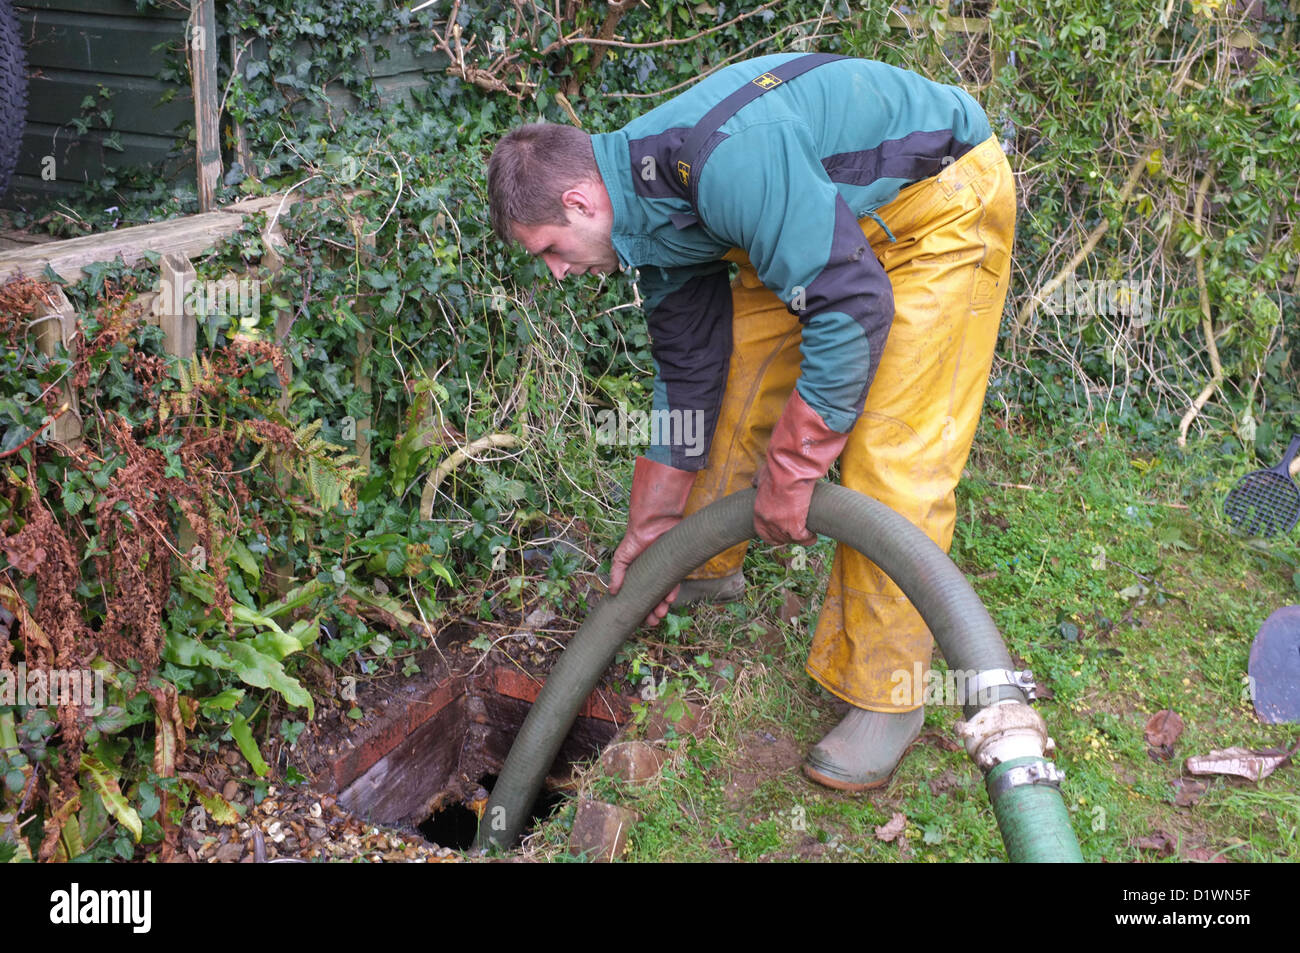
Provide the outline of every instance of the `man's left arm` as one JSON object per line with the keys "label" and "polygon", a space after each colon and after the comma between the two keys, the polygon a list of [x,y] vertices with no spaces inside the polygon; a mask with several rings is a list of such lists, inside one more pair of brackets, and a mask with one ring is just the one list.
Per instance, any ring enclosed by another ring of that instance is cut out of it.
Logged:
{"label": "man's left arm", "polygon": [[700,179],[699,201],[703,224],[720,238],[746,250],[762,282],[785,302],[802,323],[801,374],[773,434],[760,478],[754,528],[768,542],[812,542],[805,523],[813,486],[836,460],[861,412],[893,319],[892,287],[852,212],[830,180],[817,154],[809,128],[798,120],[788,118],[750,127],[725,139],[710,156]]}

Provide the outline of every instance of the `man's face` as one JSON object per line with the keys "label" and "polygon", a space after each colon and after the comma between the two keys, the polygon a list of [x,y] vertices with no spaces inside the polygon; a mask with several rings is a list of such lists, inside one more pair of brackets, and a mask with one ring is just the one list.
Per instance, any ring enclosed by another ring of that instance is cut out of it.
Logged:
{"label": "man's face", "polygon": [[611,241],[613,217],[606,197],[595,193],[593,188],[583,186],[566,191],[562,198],[568,221],[567,225],[514,226],[512,233],[529,254],[542,258],[558,282],[570,275],[604,274],[619,270],[619,262]]}

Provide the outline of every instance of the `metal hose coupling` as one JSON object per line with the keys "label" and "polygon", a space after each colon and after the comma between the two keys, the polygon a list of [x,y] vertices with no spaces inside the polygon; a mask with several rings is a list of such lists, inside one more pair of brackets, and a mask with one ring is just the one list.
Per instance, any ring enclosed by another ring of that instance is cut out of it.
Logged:
{"label": "metal hose coupling", "polygon": [[957,722],[957,731],[968,753],[985,774],[1000,763],[1018,758],[1042,756],[1056,747],[1047,732],[1046,723],[1038,712],[1025,703],[1012,699],[1006,699],[982,709],[970,720]]}

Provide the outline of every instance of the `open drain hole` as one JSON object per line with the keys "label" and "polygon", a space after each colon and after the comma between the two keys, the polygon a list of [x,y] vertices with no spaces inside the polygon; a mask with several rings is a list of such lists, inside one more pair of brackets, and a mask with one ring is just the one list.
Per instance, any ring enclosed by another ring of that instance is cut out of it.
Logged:
{"label": "open drain hole", "polygon": [[[439,710],[413,730],[403,720],[405,708],[393,711],[390,724],[378,719],[371,729],[375,736],[391,738],[387,753],[340,793],[340,806],[369,820],[418,831],[426,839],[444,848],[469,849],[481,824],[474,808],[482,809],[500,770],[532,704],[497,689],[492,675],[462,681],[463,694],[447,694]],[[528,829],[548,818],[566,798],[564,791],[577,764],[598,756],[618,730],[614,721],[592,716],[579,716],[548,772],[545,786],[531,810]]]}
{"label": "open drain hole", "polygon": [[[458,850],[467,850],[472,846],[479,827],[479,818],[473,809],[464,803],[455,803],[435,812],[419,825],[418,829],[425,839],[443,847],[448,847]],[[538,824],[547,820],[566,800],[565,793],[544,788],[532,806],[525,828],[530,831]],[[480,777],[478,785],[490,794],[497,780],[495,773]]]}

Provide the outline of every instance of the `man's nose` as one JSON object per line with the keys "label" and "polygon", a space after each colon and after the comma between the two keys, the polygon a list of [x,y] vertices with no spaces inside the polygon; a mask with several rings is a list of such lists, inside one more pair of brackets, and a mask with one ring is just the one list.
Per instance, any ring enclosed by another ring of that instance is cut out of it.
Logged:
{"label": "man's nose", "polygon": [[553,255],[545,255],[544,260],[557,282],[564,279],[569,271],[569,266]]}

